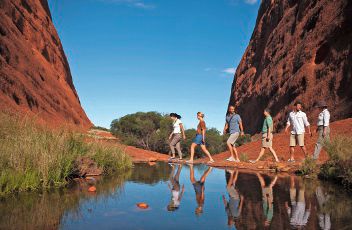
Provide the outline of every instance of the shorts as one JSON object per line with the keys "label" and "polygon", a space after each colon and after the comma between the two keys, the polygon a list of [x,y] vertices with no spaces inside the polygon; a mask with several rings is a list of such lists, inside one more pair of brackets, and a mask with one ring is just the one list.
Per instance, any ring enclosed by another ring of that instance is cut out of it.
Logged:
{"label": "shorts", "polygon": [[291,132],[290,139],[290,147],[295,147],[297,144],[297,142],[299,146],[303,147],[304,145],[304,134],[292,134]]}
{"label": "shorts", "polygon": [[199,134],[196,134],[196,136],[193,140],[193,144],[194,143],[198,145],[204,145],[203,139],[203,135]]}
{"label": "shorts", "polygon": [[234,146],[237,139],[238,139],[239,135],[239,133],[237,132],[232,134],[231,134],[227,141],[227,143],[233,145]]}
{"label": "shorts", "polygon": [[262,136],[262,148],[267,148],[272,147],[273,134],[271,132],[269,135],[269,141],[266,140],[267,136],[267,133],[263,133]]}
{"label": "shorts", "polygon": [[193,186],[196,194],[201,194],[202,193],[202,189],[204,185],[205,184],[199,181],[198,181],[194,183],[193,182]]}

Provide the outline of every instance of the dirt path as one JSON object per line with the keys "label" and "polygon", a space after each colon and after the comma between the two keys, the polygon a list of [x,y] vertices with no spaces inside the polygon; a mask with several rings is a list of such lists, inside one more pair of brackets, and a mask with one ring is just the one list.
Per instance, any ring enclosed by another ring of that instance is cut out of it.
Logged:
{"label": "dirt path", "polygon": [[[274,163],[270,154],[264,155],[264,159],[260,162],[253,164],[246,162],[237,163],[226,161],[230,154],[229,152],[225,152],[213,155],[215,162],[216,163],[210,164],[215,167],[220,167],[222,168],[229,167],[252,170],[269,171],[292,172],[297,170],[304,158],[304,155],[299,147],[296,148],[295,157],[297,163],[288,163],[286,159],[289,159],[289,150],[288,146],[289,138],[289,134],[283,133],[279,133],[274,135],[273,147],[277,153],[281,163]],[[134,163],[162,161],[167,162],[169,157],[168,155],[146,150],[141,149],[134,147],[121,145],[129,156],[130,155]],[[331,137],[342,134],[347,135],[352,133],[352,118],[347,119],[331,123]],[[245,155],[248,159],[256,159],[261,146],[261,140],[257,140],[239,147],[237,149],[240,155]],[[305,138],[306,142],[306,146],[309,154],[313,153],[315,143],[317,138],[317,134],[314,134],[312,138],[307,134]],[[324,163],[328,158],[326,152],[322,150],[318,164]],[[204,164],[209,160],[206,158],[205,158],[195,160],[194,164]],[[185,163],[184,159],[183,161],[172,161],[176,163]],[[107,137],[106,132],[103,136]]]}

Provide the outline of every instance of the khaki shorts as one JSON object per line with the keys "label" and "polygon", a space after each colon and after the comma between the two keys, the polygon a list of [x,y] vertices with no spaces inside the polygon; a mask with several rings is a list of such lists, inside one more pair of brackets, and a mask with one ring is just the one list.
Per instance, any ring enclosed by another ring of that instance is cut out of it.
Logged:
{"label": "khaki shorts", "polygon": [[263,133],[262,136],[262,148],[267,148],[272,147],[273,134],[271,132],[269,135],[269,141],[266,140],[267,134],[268,133]]}
{"label": "khaki shorts", "polygon": [[235,133],[231,134],[227,141],[227,143],[233,145],[234,146],[237,139],[238,139],[239,135],[238,131],[237,133]]}
{"label": "khaki shorts", "polygon": [[291,134],[290,137],[290,147],[293,147],[297,145],[297,142],[299,146],[303,147],[304,145],[304,134]]}

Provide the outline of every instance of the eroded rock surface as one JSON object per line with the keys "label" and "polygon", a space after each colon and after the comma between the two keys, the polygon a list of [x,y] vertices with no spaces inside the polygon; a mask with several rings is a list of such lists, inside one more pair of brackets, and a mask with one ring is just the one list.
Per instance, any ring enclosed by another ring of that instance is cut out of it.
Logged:
{"label": "eroded rock surface", "polygon": [[74,86],[68,63],[58,35],[52,21],[50,12],[47,0],[0,0],[0,7],[0,110],[24,114],[35,115],[40,119],[50,124],[62,125],[63,123],[86,128],[90,127],[91,123],[81,106],[79,99]]}
{"label": "eroded rock surface", "polygon": [[332,121],[352,117],[352,0],[262,0],[257,19],[255,28],[248,46],[236,71],[231,93],[230,104],[238,104],[238,109],[244,120],[246,131],[252,134],[258,132],[263,122],[262,110],[267,107],[271,109],[277,131],[282,129],[291,106],[295,100],[301,100],[311,121],[315,123],[318,112],[315,106],[318,101],[325,100],[331,108]]}

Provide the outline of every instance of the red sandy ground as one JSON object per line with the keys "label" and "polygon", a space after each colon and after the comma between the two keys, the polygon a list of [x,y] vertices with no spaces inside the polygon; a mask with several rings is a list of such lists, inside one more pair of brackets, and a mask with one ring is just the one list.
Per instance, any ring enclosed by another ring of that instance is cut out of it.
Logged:
{"label": "red sandy ground", "polygon": [[[289,149],[288,145],[289,141],[289,134],[283,133],[283,132],[274,135],[273,147],[277,153],[281,162],[277,164],[274,163],[271,155],[266,155],[265,159],[260,162],[253,164],[246,162],[236,163],[225,161],[230,155],[229,151],[213,155],[215,162],[216,163],[210,164],[215,167],[234,167],[242,169],[259,170],[270,170],[274,171],[276,169],[283,172],[291,172],[296,170],[299,166],[304,158],[304,155],[298,146],[296,148],[295,155],[296,163],[292,164],[287,164],[287,159],[289,159]],[[168,161],[169,156],[168,155],[146,150],[141,149],[134,147],[121,145],[125,151],[132,159],[134,163],[164,161]],[[352,118],[351,118],[331,123],[331,136],[333,137],[337,135],[349,135],[352,131]],[[246,154],[249,159],[256,159],[261,147],[261,140],[257,140],[239,147],[237,149],[240,154]],[[313,137],[310,137],[307,133],[305,139],[309,155],[313,153],[315,143],[318,135],[314,133],[315,127],[312,127]],[[326,152],[322,151],[319,159],[319,163],[325,162],[328,158]],[[206,163],[209,159],[203,158],[195,160],[194,164]],[[183,161],[178,163],[185,163]]]}
{"label": "red sandy ground", "polygon": [[[296,163],[294,164],[288,164],[287,161],[289,158],[289,135],[283,132],[274,135],[273,146],[281,162],[277,165],[279,169],[282,169],[282,171],[290,171],[295,169],[299,166],[301,161],[304,159],[304,155],[300,148],[296,147],[295,155]],[[243,162],[239,163],[235,163],[226,161],[226,160],[230,155],[229,151],[217,154],[213,156],[215,163],[211,165],[218,167],[236,167],[240,168],[261,169],[266,169],[271,168],[274,163],[271,154],[264,160],[255,164],[247,163]],[[342,120],[331,123],[331,136],[333,137],[337,135],[347,135],[351,134],[352,130],[352,118]],[[242,153],[247,155],[249,159],[256,159],[260,150],[261,146],[261,139],[253,142],[246,144],[237,148],[238,153],[241,154]],[[307,134],[305,138],[306,146],[308,150],[308,154],[312,154],[314,150],[315,143],[318,135],[314,131],[315,127],[312,127],[313,137],[311,137]],[[322,151],[319,158],[319,164],[324,162],[329,158],[325,151]],[[207,158],[203,158],[194,162],[198,163],[206,163],[208,159]]]}

